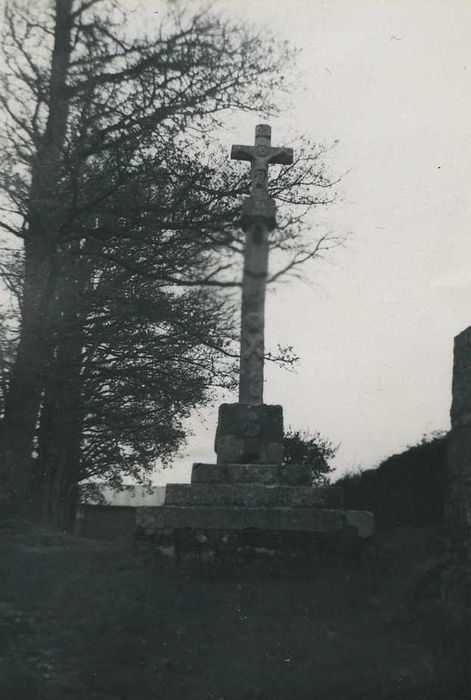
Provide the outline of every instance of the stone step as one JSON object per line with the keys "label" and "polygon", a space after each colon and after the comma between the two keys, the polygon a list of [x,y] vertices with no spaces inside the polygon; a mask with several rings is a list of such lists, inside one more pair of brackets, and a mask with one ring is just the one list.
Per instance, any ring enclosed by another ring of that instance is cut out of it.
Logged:
{"label": "stone step", "polygon": [[332,533],[353,528],[359,537],[368,539],[374,532],[374,515],[369,512],[338,509],[272,508],[248,508],[205,506],[164,506],[157,507],[140,507],[136,509],[136,527],[147,536],[157,535],[164,530],[189,528],[193,529],[236,530],[241,531],[251,529],[275,531],[286,531]]}
{"label": "stone step", "polygon": [[281,507],[304,508],[341,508],[343,504],[343,490],[339,487],[315,487],[270,485],[245,483],[237,484],[213,484],[196,483],[192,484],[167,484],[166,489],[165,505],[182,506],[227,506],[250,507]]}
{"label": "stone step", "polygon": [[254,483],[270,485],[311,486],[311,471],[309,467],[304,465],[292,465],[288,466],[282,465],[240,464],[217,464],[193,463],[191,479],[192,484],[200,483],[213,484],[227,484]]}

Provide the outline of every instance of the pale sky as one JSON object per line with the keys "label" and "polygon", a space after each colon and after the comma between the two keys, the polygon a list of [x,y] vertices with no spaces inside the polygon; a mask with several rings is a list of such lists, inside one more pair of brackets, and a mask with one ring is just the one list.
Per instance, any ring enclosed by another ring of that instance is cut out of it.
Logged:
{"label": "pale sky", "polygon": [[[267,345],[293,344],[301,360],[296,374],[269,367],[264,401],[284,405],[285,425],[320,432],[340,446],[335,463],[339,473],[359,466],[367,468],[419,441],[424,433],[449,427],[453,336],[471,324],[471,195],[471,3],[450,1],[304,0],[221,0],[217,4],[223,11],[267,28],[303,50],[298,63],[300,80],[289,111],[271,120],[274,143],[288,145],[294,135],[303,133],[326,145],[339,141],[326,159],[332,175],[343,175],[336,204],[315,213],[315,231],[352,232],[345,248],[333,253],[328,262],[315,262],[305,272],[305,281],[282,284],[267,296]],[[195,433],[174,469],[158,476],[160,482],[189,480],[192,461],[214,461],[213,444],[217,409],[206,411],[191,422]],[[223,142],[252,143],[255,124],[265,119],[245,115],[221,137]]]}

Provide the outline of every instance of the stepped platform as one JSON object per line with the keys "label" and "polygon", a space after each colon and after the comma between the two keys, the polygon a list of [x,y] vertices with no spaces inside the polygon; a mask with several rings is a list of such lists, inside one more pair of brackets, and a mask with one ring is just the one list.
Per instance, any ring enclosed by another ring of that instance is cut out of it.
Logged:
{"label": "stepped platform", "polygon": [[136,514],[137,538],[152,539],[158,546],[167,547],[172,544],[181,551],[209,547],[213,552],[242,549],[247,546],[274,549],[306,549],[320,537],[354,537],[357,541],[369,538],[374,532],[374,516],[371,512],[344,510],[343,489],[333,486],[312,486],[311,467],[283,464],[283,426],[282,407],[277,405],[224,404],[220,407],[215,446],[217,464],[197,463],[192,466],[191,484],[167,484],[164,505],[156,507],[139,507]]}
{"label": "stepped platform", "polygon": [[374,533],[374,518],[371,512],[347,510],[343,509],[343,489],[333,486],[317,487],[310,486],[310,470],[305,467],[259,464],[194,464],[192,472],[191,484],[167,484],[164,506],[137,508],[136,522],[138,538],[155,540],[157,546],[167,547],[176,542],[184,541],[187,549],[197,549],[210,544],[214,550],[240,547],[263,542],[264,546],[276,548],[281,540],[287,541],[291,549],[297,542],[303,545],[319,536],[348,534],[361,539],[368,539]]}

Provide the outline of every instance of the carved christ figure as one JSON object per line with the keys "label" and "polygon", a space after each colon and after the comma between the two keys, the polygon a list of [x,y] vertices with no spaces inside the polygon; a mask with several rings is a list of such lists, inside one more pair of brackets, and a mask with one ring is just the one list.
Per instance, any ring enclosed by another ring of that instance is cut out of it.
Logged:
{"label": "carved christ figure", "polygon": [[271,146],[271,126],[262,124],[256,126],[255,141],[255,146],[233,145],[231,151],[231,159],[251,161],[251,194],[256,197],[261,195],[268,197],[268,166],[271,164],[291,164],[293,161],[293,150],[289,148]]}

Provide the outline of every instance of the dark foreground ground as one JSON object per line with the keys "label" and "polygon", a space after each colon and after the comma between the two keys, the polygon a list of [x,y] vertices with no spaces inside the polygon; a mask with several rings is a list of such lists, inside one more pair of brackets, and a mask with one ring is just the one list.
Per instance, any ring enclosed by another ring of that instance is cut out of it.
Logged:
{"label": "dark foreground ground", "polygon": [[448,640],[435,633],[437,620],[416,613],[428,591],[417,583],[437,560],[437,529],[394,529],[379,534],[376,546],[368,549],[360,564],[325,555],[309,566],[282,568],[265,563],[254,563],[220,571],[206,564],[185,564],[178,570],[168,561],[156,558],[146,549],[87,540],[42,532],[4,533],[0,540],[0,697],[4,700],[133,700],[263,700],[394,700],[398,699],[431,700],[469,697],[462,685]]}

